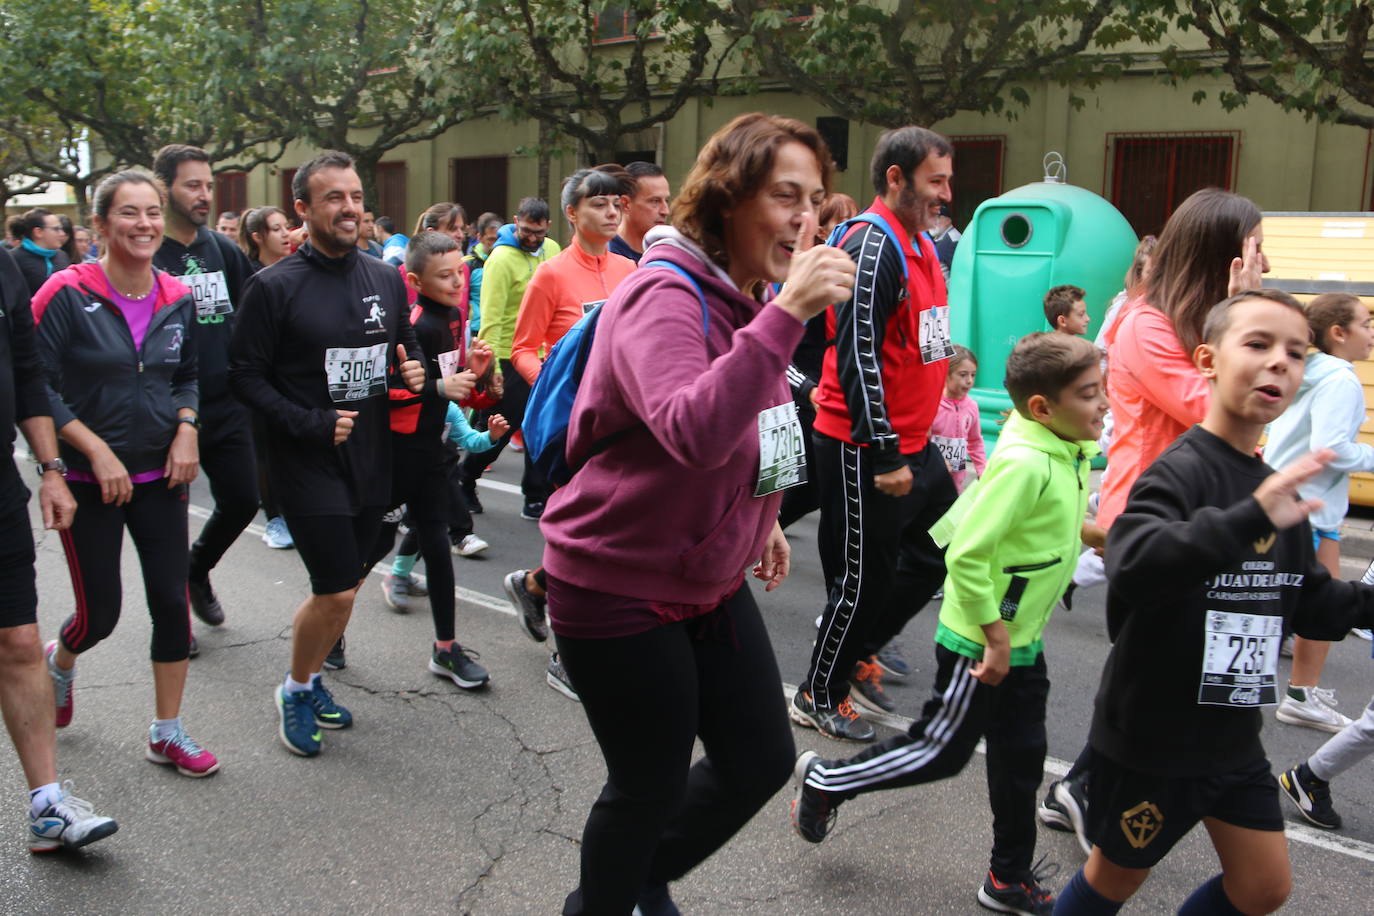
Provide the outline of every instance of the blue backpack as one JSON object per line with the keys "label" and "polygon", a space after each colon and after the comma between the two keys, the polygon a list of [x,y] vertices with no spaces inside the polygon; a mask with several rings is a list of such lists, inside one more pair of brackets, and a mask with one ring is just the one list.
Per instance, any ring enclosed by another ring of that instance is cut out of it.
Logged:
{"label": "blue backpack", "polygon": [[[900,239],[890,224],[878,212],[866,211],[836,225],[825,244],[835,247],[839,247],[845,235],[852,226],[859,223],[868,223],[879,227],[889,238],[896,247],[898,252],[902,251]],[[899,258],[902,268],[904,285],[908,278],[908,268],[905,256]],[[920,253],[919,245],[915,249]]]}
{"label": "blue backpack", "polygon": [[[551,348],[528,398],[522,426],[524,442],[534,466],[555,486],[565,486],[577,469],[570,466],[566,454],[569,424],[575,399],[591,350],[603,303],[592,308]],[[644,263],[641,268],[663,267],[673,270],[689,282],[695,291],[702,309],[704,334],[709,330],[709,317],[706,300],[698,283],[685,269],[668,261],[656,260]],[[597,443],[591,453],[597,453],[630,430],[626,429]]]}

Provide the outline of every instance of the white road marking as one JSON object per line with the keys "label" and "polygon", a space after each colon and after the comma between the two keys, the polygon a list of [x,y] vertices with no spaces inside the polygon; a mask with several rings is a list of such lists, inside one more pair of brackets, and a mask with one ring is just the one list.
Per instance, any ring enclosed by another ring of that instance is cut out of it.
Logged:
{"label": "white road marking", "polygon": [[[1374,844],[1287,820],[1284,826],[1288,840],[1374,863]],[[458,600],[509,616],[515,616],[516,611],[504,597],[494,596],[461,587],[454,589]],[[913,725],[914,719],[894,714],[866,711],[862,714],[869,720],[905,732]],[[1044,766],[1044,771],[1062,778],[1069,770],[1072,762],[1047,756]],[[479,484],[506,492],[520,493],[520,487],[496,481],[479,480]],[[189,514],[202,519],[210,518],[210,511],[192,503],[188,508]],[[780,685],[789,703],[796,690],[796,686],[785,682]],[[253,522],[246,530],[260,537],[265,532],[263,527]],[[377,575],[386,575],[386,569],[380,564],[371,571]],[[977,748],[979,753],[985,753],[985,745],[980,741]],[[424,580],[423,575],[415,574],[417,579]]]}

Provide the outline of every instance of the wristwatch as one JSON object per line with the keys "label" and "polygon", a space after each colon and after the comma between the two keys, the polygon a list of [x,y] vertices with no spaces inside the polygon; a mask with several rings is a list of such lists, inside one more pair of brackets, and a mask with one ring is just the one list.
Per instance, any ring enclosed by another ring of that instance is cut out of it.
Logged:
{"label": "wristwatch", "polygon": [[198,416],[186,416],[184,417],[179,417],[177,421],[180,424],[188,424],[198,431],[201,429],[201,423]]}
{"label": "wristwatch", "polygon": [[45,462],[36,462],[36,471],[40,479],[43,474],[49,471],[57,471],[61,476],[65,478],[67,474],[67,467],[63,459],[59,457]]}

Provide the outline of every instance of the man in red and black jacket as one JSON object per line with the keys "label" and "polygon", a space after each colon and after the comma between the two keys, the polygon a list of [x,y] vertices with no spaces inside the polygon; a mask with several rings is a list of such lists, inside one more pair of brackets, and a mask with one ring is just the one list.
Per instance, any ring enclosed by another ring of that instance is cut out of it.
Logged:
{"label": "man in red and black jacket", "polygon": [[924,233],[951,195],[952,147],[944,137],[920,127],[904,127],[881,136],[872,161],[872,177],[877,196],[867,212],[875,221],[853,223],[837,243],[857,262],[858,278],[852,298],[831,308],[826,319],[832,345],[824,357],[813,443],[821,498],[819,546],[827,588],[827,602],[807,672],[789,709],[794,720],[838,739],[869,741],[874,733],[848,700],[852,679],[864,704],[890,712],[875,655],[937,591],[945,574],[943,555],[926,533],[958,495],[940,453],[927,440],[944,387],[951,346],[945,283],[934,248]]}

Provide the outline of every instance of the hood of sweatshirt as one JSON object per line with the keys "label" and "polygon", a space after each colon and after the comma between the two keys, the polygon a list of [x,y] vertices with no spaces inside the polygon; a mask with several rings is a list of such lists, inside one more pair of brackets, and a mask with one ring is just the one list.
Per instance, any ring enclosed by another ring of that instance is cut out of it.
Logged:
{"label": "hood of sweatshirt", "polygon": [[[87,291],[107,301],[113,302],[113,293],[103,268],[98,262],[83,262],[64,269],[50,276],[32,299],[32,308],[35,321],[39,321],[55,293],[64,286]],[[160,270],[155,270],[156,288],[155,310],[163,308],[191,294],[189,288],[175,276]]]}
{"label": "hood of sweatshirt", "polygon": [[1317,350],[1306,357],[1303,377],[1293,400],[1301,399],[1326,378],[1343,371],[1356,372],[1353,364],[1346,360]]}
{"label": "hood of sweatshirt", "polygon": [[542,241],[539,250],[531,251],[521,245],[516,234],[516,227],[513,222],[502,226],[498,231],[497,240],[492,248],[493,253],[497,247],[507,246],[516,248],[523,253],[532,257],[538,257],[544,248],[547,240]]}

